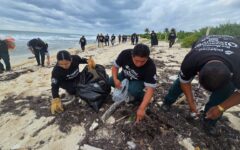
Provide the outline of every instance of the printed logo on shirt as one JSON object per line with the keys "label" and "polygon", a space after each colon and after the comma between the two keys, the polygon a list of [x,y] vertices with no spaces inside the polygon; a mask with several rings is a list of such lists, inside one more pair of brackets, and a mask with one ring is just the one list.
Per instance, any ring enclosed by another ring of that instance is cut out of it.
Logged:
{"label": "printed logo on shirt", "polygon": [[53,84],[57,84],[57,79],[53,78],[52,77],[51,81]]}
{"label": "printed logo on shirt", "polygon": [[225,53],[226,55],[230,55],[234,53],[235,52],[233,52],[229,50],[225,51]]}
{"label": "printed logo on shirt", "polygon": [[77,76],[79,73],[79,69],[76,69],[74,72],[66,76],[68,80],[69,79],[72,79],[76,77],[77,77]]}
{"label": "printed logo on shirt", "polygon": [[130,81],[131,80],[133,79],[138,80],[138,73],[134,72],[136,71],[132,69],[127,65],[126,64],[125,69],[123,67],[123,71],[125,76],[129,77]]}

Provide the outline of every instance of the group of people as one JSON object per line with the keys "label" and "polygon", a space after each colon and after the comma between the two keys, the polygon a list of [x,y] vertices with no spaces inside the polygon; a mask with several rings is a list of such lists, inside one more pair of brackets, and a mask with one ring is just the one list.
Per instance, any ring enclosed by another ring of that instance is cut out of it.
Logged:
{"label": "group of people", "polygon": [[[176,40],[176,36],[177,38],[176,33],[176,32],[174,28],[172,28],[170,32],[169,31],[168,36],[169,48],[171,48],[174,44]],[[158,45],[158,39],[157,35],[153,30],[150,35],[151,43],[151,47]]]}
{"label": "group of people", "polygon": [[[43,41],[39,38],[35,38],[31,40],[27,43],[27,45],[29,49],[35,57],[37,62],[37,65],[40,66],[44,67],[45,65],[45,54],[47,57],[47,65],[50,65],[50,58],[48,50],[48,44]],[[6,39],[4,40],[0,40],[0,60],[3,59],[5,65],[5,69],[4,66],[0,61],[0,73],[2,73],[5,71],[11,71],[11,66],[9,53],[9,49],[13,49],[15,48],[15,43],[12,42],[13,45],[8,45],[11,44],[12,43],[6,40]]]}
{"label": "group of people", "polygon": [[[233,106],[240,104],[240,41],[234,37],[226,35],[210,35],[201,38],[192,45],[192,49],[185,57],[181,65],[178,77],[172,85],[164,99],[160,110],[165,111],[171,111],[172,105],[182,94],[184,94],[188,103],[190,115],[195,120],[200,119],[207,134],[215,136],[219,134],[215,127],[216,123],[221,117],[224,111],[225,111]],[[121,82],[125,79],[129,79],[128,91],[128,95],[133,98],[131,102],[139,106],[136,112],[136,122],[140,122],[144,118],[146,110],[149,104],[157,86],[156,69],[154,62],[150,57],[150,50],[148,46],[144,44],[136,44],[133,49],[127,49],[122,51],[115,60],[112,66],[112,77],[107,81],[109,85],[115,88],[121,88],[122,84]],[[82,58],[77,55],[72,55],[67,51],[63,50],[58,52],[57,57],[57,62],[52,71],[51,86],[53,100],[51,102],[51,111],[54,115],[55,112],[62,112],[63,108],[59,94],[59,88],[65,89],[69,94],[74,95],[78,87],[76,85],[81,79],[80,77],[79,64],[88,64],[93,69],[96,65],[93,59]],[[211,94],[202,114],[199,111],[196,105],[192,90],[191,82],[197,74],[201,87],[212,93]],[[39,38],[36,38],[31,40],[27,43],[28,47],[35,56],[38,65],[44,66],[45,58],[46,54],[48,59],[47,63],[50,64],[50,59],[48,51],[48,44],[44,42]],[[11,70],[8,51],[8,46],[4,40],[0,40],[0,58],[4,60],[6,66],[6,70]],[[4,70],[3,66],[0,62],[0,71]],[[151,36],[151,37],[155,38],[154,31]],[[101,41],[101,35],[99,35],[98,39]],[[162,80],[160,76],[158,80]],[[84,39],[84,35],[80,40],[83,39]],[[119,71],[121,67],[121,73]]]}
{"label": "group of people", "polygon": [[139,37],[138,36],[136,33],[133,33],[131,36],[131,44],[134,45],[138,44]]}
{"label": "group of people", "polygon": [[[231,107],[240,103],[240,58],[240,42],[231,36],[221,35],[210,35],[200,39],[193,45],[191,50],[185,57],[181,65],[178,78],[176,79],[165,98],[160,110],[165,111],[171,111],[172,105],[178,98],[183,93],[186,97],[189,107],[190,116],[194,119],[202,118],[201,119],[203,127],[207,134],[214,136],[218,134],[215,127],[216,123],[225,111]],[[122,84],[121,81],[125,79],[129,79],[128,93],[132,98],[132,102],[138,106],[136,113],[136,122],[140,122],[144,118],[146,110],[149,104],[157,86],[156,71],[156,67],[153,60],[150,57],[150,50],[148,46],[143,44],[138,44],[132,49],[127,49],[122,51],[115,60],[112,67],[112,76],[107,83],[115,88],[121,88]],[[58,94],[58,89],[61,88],[65,89],[71,94],[76,93],[76,80],[79,80],[80,71],[79,70],[78,65],[84,63],[95,64],[93,60],[82,58],[75,55],[71,55],[66,51],[60,51],[57,55],[57,63],[52,72],[52,88],[53,100],[51,106],[52,113],[58,112],[62,112],[63,110],[60,98]],[[212,93],[205,107],[202,115],[200,115],[198,108],[197,109],[192,91],[191,81],[198,74],[200,86]],[[160,76],[158,80],[162,80]],[[121,73],[119,71],[121,67]]]}
{"label": "group of people", "polygon": [[[105,46],[109,46],[109,41],[110,41],[112,46],[114,46],[116,40],[116,36],[113,34],[112,33],[111,38],[107,33],[105,36],[101,33],[102,34],[98,34],[96,38],[97,44],[98,42],[98,47],[103,47],[105,44]],[[127,42],[127,35],[120,35],[119,33],[118,38],[118,43],[122,43],[121,42],[123,43]]]}

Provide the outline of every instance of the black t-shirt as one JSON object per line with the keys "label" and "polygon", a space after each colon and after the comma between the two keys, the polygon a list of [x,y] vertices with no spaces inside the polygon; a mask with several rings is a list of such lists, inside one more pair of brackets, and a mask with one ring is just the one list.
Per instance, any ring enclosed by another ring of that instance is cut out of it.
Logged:
{"label": "black t-shirt", "polygon": [[80,43],[85,45],[86,43],[86,38],[82,37],[81,39],[80,37]]}
{"label": "black t-shirt", "polygon": [[0,53],[4,51],[6,51],[4,52],[8,51],[8,47],[6,42],[4,40],[0,40]]}
{"label": "black t-shirt", "polygon": [[143,81],[145,86],[155,88],[156,86],[156,67],[154,63],[151,58],[149,58],[144,66],[140,67],[136,67],[132,59],[132,49],[126,49],[128,50],[123,50],[119,55],[114,63],[114,66],[118,68],[122,67],[122,71],[125,77],[129,79],[130,80],[139,80]]}
{"label": "black t-shirt", "polygon": [[35,50],[41,50],[45,52],[46,53],[48,53],[47,47],[48,49],[48,44],[44,42],[39,38],[35,38],[37,39],[33,39],[29,41],[27,45],[29,46],[27,47],[32,47],[34,51]]}
{"label": "black t-shirt", "polygon": [[202,38],[196,42],[193,46],[191,51],[186,55],[181,65],[180,80],[182,83],[186,83],[191,82],[191,81],[194,77],[208,61],[214,60],[218,60],[223,62],[224,64],[228,66],[232,73],[232,80],[235,86],[239,89],[240,89],[240,43],[234,37],[225,35],[211,35]]}
{"label": "black t-shirt", "polygon": [[172,31],[169,35],[168,40],[175,40],[176,38],[176,34],[173,32]]}
{"label": "black t-shirt", "polygon": [[72,55],[72,62],[69,68],[70,69],[64,69],[62,68],[56,64],[54,68],[53,68],[51,80],[52,82],[51,87],[52,85],[52,94],[53,98],[59,97],[58,93],[59,91],[59,87],[65,82],[78,80],[80,75],[79,68],[79,64],[85,64],[87,63],[87,59],[83,58],[81,58],[77,55]]}

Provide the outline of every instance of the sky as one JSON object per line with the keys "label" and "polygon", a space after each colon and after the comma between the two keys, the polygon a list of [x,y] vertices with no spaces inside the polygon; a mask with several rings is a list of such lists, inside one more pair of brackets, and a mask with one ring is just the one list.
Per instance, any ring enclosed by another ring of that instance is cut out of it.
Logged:
{"label": "sky", "polygon": [[177,30],[191,31],[196,30],[202,27],[211,26],[215,26],[226,23],[240,23],[240,0],[161,0],[0,0],[0,30],[17,30],[26,31],[49,32],[75,33],[82,34],[111,33],[118,34],[143,33],[146,28],[156,31],[162,31],[166,28],[174,28]]}

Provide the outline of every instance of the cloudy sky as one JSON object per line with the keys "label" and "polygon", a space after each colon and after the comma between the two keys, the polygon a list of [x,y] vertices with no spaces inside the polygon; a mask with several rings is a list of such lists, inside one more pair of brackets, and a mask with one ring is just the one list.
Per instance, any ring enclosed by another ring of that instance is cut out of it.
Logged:
{"label": "cloudy sky", "polygon": [[54,32],[63,32],[87,34],[95,34],[99,32],[106,33],[130,33],[134,32],[141,33],[147,28],[157,31],[162,31],[166,28],[170,28],[174,27],[178,30],[192,31],[192,30],[207,26],[215,26],[219,24],[228,22],[235,23],[240,23],[240,0],[160,0],[0,0],[0,29],[9,30],[39,31]]}

